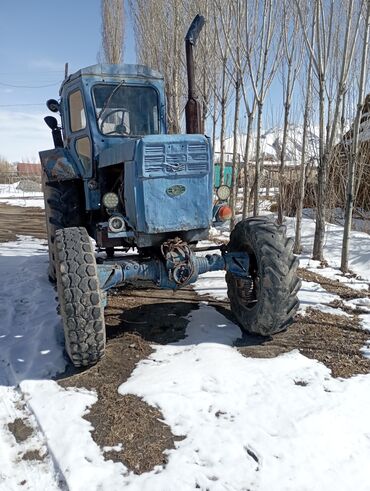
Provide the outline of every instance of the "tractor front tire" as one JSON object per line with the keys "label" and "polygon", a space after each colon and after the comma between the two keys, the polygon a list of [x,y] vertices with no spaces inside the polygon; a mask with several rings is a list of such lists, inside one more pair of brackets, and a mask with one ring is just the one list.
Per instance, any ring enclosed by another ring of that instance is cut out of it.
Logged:
{"label": "tractor front tire", "polygon": [[85,228],[72,227],[57,230],[55,237],[55,258],[58,296],[64,331],[66,351],[75,367],[95,365],[104,354],[106,339],[104,317],[104,312],[98,278],[93,246]]}
{"label": "tractor front tire", "polygon": [[297,293],[300,287],[300,281],[296,274],[299,260],[292,253],[293,241],[285,236],[285,227],[277,225],[265,217],[257,217],[243,220],[237,224],[231,234],[227,251],[234,252],[246,252],[249,256],[249,277],[245,279],[227,272],[226,279],[231,310],[244,332],[265,336],[269,336],[286,329],[291,322],[298,308],[299,304]]}
{"label": "tractor front tire", "polygon": [[82,225],[81,208],[81,195],[77,181],[64,181],[62,182],[49,182],[44,185],[44,195],[46,222],[48,242],[49,254],[49,264],[48,275],[51,282],[55,283],[56,279],[55,264],[55,252],[54,248],[55,236],[57,230],[62,228],[78,226]]}

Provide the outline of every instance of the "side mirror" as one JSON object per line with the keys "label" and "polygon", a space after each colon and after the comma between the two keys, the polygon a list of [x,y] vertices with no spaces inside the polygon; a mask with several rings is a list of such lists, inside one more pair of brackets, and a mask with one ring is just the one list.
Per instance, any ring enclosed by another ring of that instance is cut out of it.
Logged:
{"label": "side mirror", "polygon": [[59,112],[60,106],[57,100],[53,99],[49,99],[46,103],[47,108],[52,112]]}
{"label": "side mirror", "polygon": [[44,120],[47,125],[52,131],[52,135],[55,148],[59,147],[63,148],[63,141],[62,137],[61,130],[58,126],[58,122],[56,118],[51,116],[48,116],[44,118]]}
{"label": "side mirror", "polygon": [[58,129],[58,122],[56,118],[51,116],[46,116],[44,119],[44,120],[47,125],[51,130],[55,130]]}

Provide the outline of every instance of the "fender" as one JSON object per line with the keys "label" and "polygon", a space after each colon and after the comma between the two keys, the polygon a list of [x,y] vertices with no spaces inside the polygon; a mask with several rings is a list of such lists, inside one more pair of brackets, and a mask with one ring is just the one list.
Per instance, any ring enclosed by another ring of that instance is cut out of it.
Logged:
{"label": "fender", "polygon": [[59,147],[49,150],[39,152],[42,167],[47,181],[64,181],[73,180],[77,178],[81,178],[81,172],[68,150],[64,148]]}

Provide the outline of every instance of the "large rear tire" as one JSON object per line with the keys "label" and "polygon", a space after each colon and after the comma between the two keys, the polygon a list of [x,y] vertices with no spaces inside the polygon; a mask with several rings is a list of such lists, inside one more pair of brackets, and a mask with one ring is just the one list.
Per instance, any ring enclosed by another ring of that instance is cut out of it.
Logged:
{"label": "large rear tire", "polygon": [[258,217],[243,220],[237,224],[231,234],[228,248],[229,252],[246,252],[249,256],[249,278],[243,279],[228,272],[226,278],[231,309],[243,330],[247,332],[267,336],[274,334],[285,329],[291,323],[299,305],[297,294],[300,287],[300,281],[296,274],[299,260],[292,253],[293,241],[285,236],[285,227],[277,225],[265,217]]}
{"label": "large rear tire", "polygon": [[93,246],[85,228],[74,228],[57,229],[55,237],[55,258],[58,296],[65,337],[65,344],[66,350],[73,364],[77,367],[94,365],[104,354],[106,339],[104,317],[104,308],[98,278]]}
{"label": "large rear tire", "polygon": [[48,275],[51,283],[56,281],[54,244],[56,231],[63,228],[78,226],[82,225],[82,209],[80,192],[78,183],[74,181],[67,181],[65,182],[47,182],[44,186],[44,191],[45,211],[49,253],[49,262]]}

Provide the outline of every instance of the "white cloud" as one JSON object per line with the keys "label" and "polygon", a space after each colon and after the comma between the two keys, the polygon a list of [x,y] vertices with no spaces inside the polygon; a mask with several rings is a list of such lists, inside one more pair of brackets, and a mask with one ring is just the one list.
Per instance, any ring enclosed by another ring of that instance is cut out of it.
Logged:
{"label": "white cloud", "polygon": [[0,155],[12,162],[21,161],[26,158],[32,161],[38,161],[38,151],[53,148],[53,143],[50,130],[42,119],[46,114],[9,111],[0,111]]}

